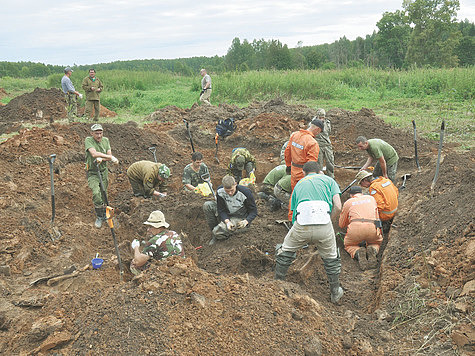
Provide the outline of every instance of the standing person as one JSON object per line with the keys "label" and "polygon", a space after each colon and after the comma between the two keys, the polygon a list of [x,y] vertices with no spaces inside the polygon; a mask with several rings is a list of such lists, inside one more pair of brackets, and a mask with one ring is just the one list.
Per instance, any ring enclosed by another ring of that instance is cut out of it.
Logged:
{"label": "standing person", "polygon": [[203,176],[209,176],[209,171],[207,165],[203,161],[203,157],[202,153],[198,152],[194,152],[192,155],[192,163],[188,164],[184,169],[182,182],[185,188],[190,191],[194,191],[196,187],[200,184],[204,183]]}
{"label": "standing person", "polygon": [[233,148],[231,155],[231,159],[226,173],[233,176],[238,183],[242,177],[242,171],[245,170],[249,178],[251,173],[255,170],[256,166],[256,160],[252,154],[245,148],[241,147]]}
{"label": "standing person", "polygon": [[396,177],[398,158],[399,160],[398,154],[392,146],[383,140],[379,139],[367,139],[363,135],[356,138],[356,144],[360,150],[366,150],[369,156],[365,164],[361,167],[360,171],[365,171],[376,159],[377,161],[374,167],[373,176],[381,176],[385,178],[389,178],[396,185]]}
{"label": "standing person", "polygon": [[68,119],[71,123],[77,116],[77,97],[82,98],[82,94],[75,90],[75,89],[70,78],[73,71],[69,66],[64,69],[64,75],[61,80],[61,85],[63,92],[65,95],[67,114]]}
{"label": "standing person", "polygon": [[313,119],[306,130],[302,129],[293,133],[290,137],[289,142],[285,150],[285,163],[287,167],[287,171],[291,173],[291,184],[292,190],[300,179],[304,177],[303,166],[307,161],[318,161],[319,151],[319,146],[315,138],[324,128],[323,122],[318,119]]}
{"label": "standing person", "polygon": [[164,164],[144,160],[133,163],[126,172],[133,191],[134,196],[138,197],[141,196],[147,198],[155,196],[160,197],[165,197],[167,194],[167,181],[171,174],[170,169]]}
{"label": "standing person", "polygon": [[92,118],[92,111],[94,108],[94,121],[98,121],[100,113],[100,100],[99,96],[103,89],[103,85],[99,78],[96,77],[95,69],[91,68],[89,71],[89,76],[85,77],[82,82],[82,87],[85,92],[86,96],[85,114],[86,114],[88,118]]}
{"label": "standing person", "polygon": [[336,218],[341,211],[340,188],[334,179],[322,174],[316,174],[321,170],[316,161],[310,161],[304,164],[303,169],[305,176],[296,184],[291,197],[291,207],[293,225],[285,237],[283,243],[276,246],[275,269],[275,279],[285,280],[289,267],[296,257],[296,251],[307,244],[316,244],[318,252],[323,261],[325,270],[329,281],[331,294],[331,301],[336,304],[344,294],[338,279],[341,271],[341,260],[339,251],[336,244],[335,234],[333,228],[331,218]]}
{"label": "standing person", "polygon": [[324,167],[323,163],[325,159],[326,168],[327,169],[323,171],[329,176],[334,179],[334,156],[331,141],[329,136],[331,132],[331,121],[326,117],[326,113],[324,109],[318,108],[316,118],[320,120],[324,123],[324,128],[321,133],[316,136],[316,140],[319,145],[320,150],[318,158],[318,162],[320,167]]}
{"label": "standing person", "polygon": [[164,215],[159,209],[151,213],[148,219],[143,224],[148,225],[147,234],[150,238],[147,242],[143,242],[143,248],[140,252],[140,241],[135,239],[132,243],[131,246],[134,252],[134,257],[130,265],[130,269],[133,274],[137,275],[148,267],[147,263],[152,258],[156,260],[161,260],[174,255],[185,257],[182,245],[181,236],[174,231],[168,229],[169,225],[166,221]]}
{"label": "standing person", "polygon": [[102,195],[100,187],[100,180],[98,170],[99,169],[101,174],[105,192],[107,195],[108,181],[108,177],[107,160],[117,164],[118,163],[118,159],[112,155],[109,139],[107,137],[103,137],[103,127],[99,124],[95,124],[91,126],[91,136],[86,137],[85,142],[85,161],[88,185],[92,192],[92,197],[96,214],[95,228],[101,228],[103,219],[105,221],[105,212],[106,208],[104,198]]}
{"label": "standing person", "polygon": [[200,73],[202,77],[201,84],[202,89],[200,95],[200,101],[205,104],[210,105],[210,98],[212,90],[211,85],[211,78],[210,76],[205,69],[200,69]]}
{"label": "standing person", "polygon": [[209,226],[212,231],[212,238],[209,242],[209,245],[214,245],[217,240],[223,240],[227,239],[232,235],[237,233],[246,231],[249,227],[251,223],[256,217],[258,213],[254,198],[251,190],[244,186],[238,185],[232,176],[226,175],[222,180],[222,186],[218,187],[216,194],[217,200],[205,202],[203,206],[205,217]]}
{"label": "standing person", "polygon": [[[370,195],[363,195],[361,186],[352,186],[349,190],[350,198],[344,203],[339,220],[339,227],[348,229],[344,239],[345,250],[349,253],[351,257],[357,259],[361,269],[373,268],[377,268],[377,254],[383,240],[381,232],[381,221],[379,218],[377,203],[374,197]],[[360,243],[364,241],[367,247],[360,247]]]}
{"label": "standing person", "polygon": [[399,192],[396,186],[388,178],[380,177],[374,177],[372,173],[365,171],[361,171],[356,175],[357,183],[363,187],[369,188],[369,194],[375,198],[378,209],[379,217],[382,221],[383,228],[383,232],[387,233],[397,212],[398,206],[398,196]]}

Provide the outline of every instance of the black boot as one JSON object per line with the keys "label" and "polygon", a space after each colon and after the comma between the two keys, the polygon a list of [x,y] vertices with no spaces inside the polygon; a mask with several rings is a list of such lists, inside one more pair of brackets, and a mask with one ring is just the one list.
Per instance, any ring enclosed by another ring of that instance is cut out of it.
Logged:
{"label": "black boot", "polygon": [[344,292],[340,285],[339,278],[339,274],[335,274],[331,275],[327,275],[329,282],[331,294],[331,302],[334,303],[338,303],[338,302],[341,298],[343,296]]}
{"label": "black boot", "polygon": [[287,273],[289,267],[296,257],[296,252],[284,251],[281,250],[281,245],[276,245],[276,257],[275,274],[274,279],[285,280]]}

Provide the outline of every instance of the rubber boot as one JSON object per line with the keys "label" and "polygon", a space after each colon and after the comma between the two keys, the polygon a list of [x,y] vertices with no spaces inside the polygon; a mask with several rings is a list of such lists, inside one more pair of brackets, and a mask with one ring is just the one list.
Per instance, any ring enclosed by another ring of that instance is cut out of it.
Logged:
{"label": "rubber boot", "polygon": [[100,228],[102,227],[102,223],[104,219],[105,213],[105,208],[101,208],[103,207],[99,208],[95,208],[96,216],[95,227],[99,229]]}
{"label": "rubber boot", "polygon": [[331,302],[334,303],[338,303],[342,296],[343,296],[344,292],[340,285],[339,278],[339,274],[329,274],[331,275],[327,275],[329,282],[330,286],[331,298]]}
{"label": "rubber boot", "polygon": [[377,255],[378,251],[372,246],[371,246],[367,248],[367,253],[368,267],[369,269],[373,269],[377,268],[377,263],[378,263],[377,259]]}
{"label": "rubber boot", "polygon": [[276,260],[275,270],[275,274],[274,279],[285,280],[289,267],[296,258],[296,252],[282,251],[280,244],[276,246],[276,255],[275,262]]}
{"label": "rubber boot", "polygon": [[258,198],[263,200],[267,200],[269,199],[269,195],[266,193],[262,191],[260,192],[258,192],[257,195]]}
{"label": "rubber boot", "polygon": [[369,267],[369,265],[367,257],[367,252],[366,248],[362,247],[360,247],[356,252],[354,257],[358,262],[359,268],[363,271],[367,270]]}

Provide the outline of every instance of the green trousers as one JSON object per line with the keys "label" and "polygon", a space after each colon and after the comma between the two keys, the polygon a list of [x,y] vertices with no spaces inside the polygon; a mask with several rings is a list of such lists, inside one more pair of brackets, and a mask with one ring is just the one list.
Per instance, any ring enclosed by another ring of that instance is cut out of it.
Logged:
{"label": "green trousers", "polygon": [[[89,188],[92,190],[92,198],[95,208],[103,207],[105,204],[100,188],[99,175],[95,172],[91,171],[87,171],[87,179]],[[105,192],[107,192],[108,184],[108,169],[101,171]]]}
{"label": "green trousers", "polygon": [[94,109],[94,115],[93,119],[94,121],[98,121],[100,113],[100,101],[98,100],[87,100],[85,106],[85,113],[88,118],[92,118],[92,112]]}

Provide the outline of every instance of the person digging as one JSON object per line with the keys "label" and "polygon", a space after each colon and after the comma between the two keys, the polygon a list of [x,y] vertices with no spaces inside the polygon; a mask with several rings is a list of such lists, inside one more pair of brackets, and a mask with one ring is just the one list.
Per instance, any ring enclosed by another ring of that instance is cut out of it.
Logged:
{"label": "person digging", "polygon": [[242,173],[244,169],[246,172],[246,177],[250,177],[251,173],[255,171],[256,167],[256,160],[252,154],[247,149],[242,147],[232,149],[231,158],[226,174],[232,175],[237,183],[243,178]]}
{"label": "person digging", "polygon": [[[381,221],[379,217],[376,199],[372,196],[362,194],[362,188],[358,186],[352,186],[349,191],[350,197],[344,204],[339,219],[339,227],[347,230],[344,240],[345,250],[349,253],[351,257],[357,260],[361,270],[371,269],[377,267],[377,254],[380,248],[383,239],[381,231]],[[364,243],[365,247],[360,247],[360,243]]]}
{"label": "person digging", "polygon": [[116,164],[119,162],[117,158],[112,155],[109,139],[103,136],[103,127],[99,124],[95,124],[91,126],[91,136],[86,137],[85,142],[85,166],[88,185],[92,192],[92,199],[94,204],[96,216],[95,225],[96,228],[102,228],[102,223],[106,218],[105,214],[106,212],[105,202],[101,192],[99,175],[98,170],[99,168],[102,177],[105,193],[107,195],[108,179],[107,161],[110,161]]}
{"label": "person digging", "polygon": [[[148,225],[147,234],[149,238],[148,242],[143,241],[140,244],[140,241],[136,239],[132,241],[131,246],[134,253],[134,257],[131,262],[130,266],[130,270],[133,274],[137,275],[147,268],[148,268],[150,259],[161,260],[174,255],[185,257],[184,250],[182,246],[181,236],[174,231],[168,230],[169,224],[166,222],[164,214],[159,210],[157,210],[152,212],[147,220],[143,224]],[[142,246],[142,251],[139,250]]]}
{"label": "person digging", "polygon": [[390,179],[382,177],[374,177],[373,174],[367,171],[359,171],[355,178],[360,186],[369,189],[369,194],[375,198],[377,205],[379,217],[382,222],[383,233],[388,233],[395,215],[396,215],[398,207],[398,198],[399,192],[397,188]]}
{"label": "person digging", "polygon": [[133,191],[134,196],[148,198],[156,196],[157,197],[165,197],[167,194],[167,181],[171,174],[170,169],[164,164],[144,160],[133,163],[127,170],[127,175]]}
{"label": "person digging", "polygon": [[222,179],[222,185],[217,189],[216,196],[216,201],[208,201],[204,203],[203,208],[208,225],[212,231],[212,238],[209,242],[209,245],[214,245],[217,240],[223,240],[228,239],[231,235],[241,233],[247,230],[257,215],[257,209],[252,192],[249,188],[237,184],[233,176],[227,175]]}

